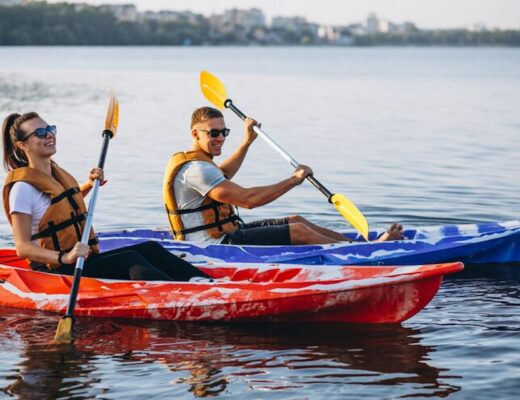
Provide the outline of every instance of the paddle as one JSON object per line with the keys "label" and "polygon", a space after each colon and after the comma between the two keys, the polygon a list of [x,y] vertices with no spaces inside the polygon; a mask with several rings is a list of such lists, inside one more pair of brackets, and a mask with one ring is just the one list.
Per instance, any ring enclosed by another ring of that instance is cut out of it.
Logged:
{"label": "paddle", "polygon": [[[76,262],[74,276],[70,294],[68,306],[65,314],[60,321],[57,328],[54,341],[66,343],[72,341],[72,334],[75,320],[73,315],[83,268],[85,259],[83,257],[79,257]],[[103,168],[105,163],[109,142],[116,134],[119,117],[119,104],[116,96],[112,93],[110,99],[105,125],[105,129],[102,133],[103,141],[98,167]],[[100,184],[99,180],[95,179],[89,204],[87,217],[81,239],[81,243],[87,244],[89,239],[97,198],[98,191]]]}
{"label": "paddle", "polygon": [[[309,175],[307,179],[319,190],[327,197],[328,201],[334,205],[338,211],[353,227],[357,229],[364,238],[368,241],[368,224],[364,216],[352,202],[346,196],[337,193],[333,194],[326,188],[313,176]],[[243,120],[248,117],[239,110],[227,96],[226,89],[224,85],[218,78],[206,71],[202,71],[200,77],[200,83],[202,92],[206,99],[220,109],[229,108]],[[254,126],[254,131],[259,135],[275,150],[296,169],[300,164],[284,150],[258,126]]]}

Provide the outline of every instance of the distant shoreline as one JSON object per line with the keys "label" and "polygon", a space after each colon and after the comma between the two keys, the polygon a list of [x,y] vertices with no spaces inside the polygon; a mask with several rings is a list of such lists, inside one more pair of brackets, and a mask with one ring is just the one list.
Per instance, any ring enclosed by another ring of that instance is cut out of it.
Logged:
{"label": "distant shoreline", "polygon": [[488,30],[482,27],[471,29],[447,29],[427,30],[419,29],[412,22],[396,25],[372,15],[368,18],[366,26],[358,23],[345,26],[320,26],[297,17],[278,18],[276,23],[266,24],[261,10],[231,10],[227,13],[207,18],[202,15],[189,12],[167,12],[136,14],[134,5],[92,6],[81,4],[30,2],[24,5],[0,6],[0,46],[177,46],[182,47],[203,46],[226,47],[230,46],[253,47],[453,47],[520,47],[520,30]]}
{"label": "distant shoreline", "polygon": [[324,49],[341,49],[345,50],[352,49],[389,49],[393,48],[398,49],[403,49],[407,48],[412,49],[427,48],[434,49],[517,49],[520,45],[427,45],[384,45],[380,44],[376,45],[358,46],[308,45],[293,45],[289,44],[277,45],[255,45],[257,44],[245,45],[230,44],[210,45],[206,44],[185,46],[187,45],[152,45],[130,44],[120,45],[122,44],[108,44],[104,45],[94,44],[78,44],[74,45],[66,44],[8,44],[0,44],[0,48],[27,48],[31,47],[40,48],[48,47],[63,48],[84,48],[88,47],[105,48],[182,48],[186,49],[211,48],[252,48],[256,49],[263,48],[275,48]]}

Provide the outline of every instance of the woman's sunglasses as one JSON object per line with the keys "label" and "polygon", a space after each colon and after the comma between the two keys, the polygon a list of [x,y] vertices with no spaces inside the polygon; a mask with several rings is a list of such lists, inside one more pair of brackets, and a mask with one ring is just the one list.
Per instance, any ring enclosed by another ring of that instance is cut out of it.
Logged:
{"label": "woman's sunglasses", "polygon": [[216,138],[221,134],[225,137],[229,136],[230,130],[231,129],[225,128],[221,130],[217,129],[205,130],[201,129],[197,129],[197,130],[208,133],[212,138]]}
{"label": "woman's sunglasses", "polygon": [[34,135],[38,137],[39,139],[43,139],[46,138],[48,133],[52,134],[54,137],[57,133],[57,129],[55,125],[48,125],[48,126],[40,128],[35,129],[35,130],[24,138],[19,141],[25,141]]}

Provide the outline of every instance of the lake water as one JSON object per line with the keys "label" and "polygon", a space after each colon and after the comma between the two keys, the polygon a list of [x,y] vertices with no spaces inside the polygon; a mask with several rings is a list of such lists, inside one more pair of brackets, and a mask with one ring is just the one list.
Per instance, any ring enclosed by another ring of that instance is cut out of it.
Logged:
{"label": "lake water", "polygon": [[[520,49],[390,48],[4,48],[0,48],[0,109],[3,119],[8,112],[34,110],[59,128],[57,161],[81,181],[98,159],[109,88],[113,88],[121,102],[121,120],[117,137],[111,142],[105,170],[109,183],[101,189],[94,225],[99,230],[133,227],[167,227],[160,194],[163,171],[170,154],[190,147],[189,122],[192,110],[206,103],[198,87],[198,73],[205,68],[220,77],[237,106],[263,123],[263,128],[299,162],[312,166],[316,177],[332,191],[345,194],[362,210],[372,227],[383,227],[396,220],[410,226],[519,219],[520,199]],[[483,266],[446,280],[437,296],[425,310],[399,326],[330,326],[145,323],[80,319],[76,344],[63,347],[49,345],[59,316],[0,308],[0,397],[93,399],[190,398],[213,396],[241,399],[317,399],[431,397],[470,398],[512,398],[520,392],[520,267]],[[339,231],[350,228],[315,188],[306,182],[277,201],[262,208],[240,212],[244,220],[298,214]],[[235,180],[246,187],[268,184],[288,177],[293,169],[267,145],[258,138]],[[232,130],[223,153],[228,156],[243,138],[240,119],[226,111],[226,123]],[[3,215],[0,219],[0,246],[12,245],[11,231]]]}

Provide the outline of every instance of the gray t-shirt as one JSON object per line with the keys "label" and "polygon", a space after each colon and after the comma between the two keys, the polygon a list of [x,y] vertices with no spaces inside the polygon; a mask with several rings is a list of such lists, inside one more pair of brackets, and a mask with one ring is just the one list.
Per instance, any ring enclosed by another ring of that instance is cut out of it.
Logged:
{"label": "gray t-shirt", "polygon": [[[183,165],[175,177],[173,185],[174,193],[177,204],[179,210],[196,208],[201,206],[207,195],[211,190],[226,179],[220,169],[208,162],[202,161],[191,161]],[[205,231],[198,231],[184,235],[186,241],[192,241],[203,242],[207,244],[223,242],[224,237],[217,239],[213,238]],[[199,226],[204,224],[201,212],[181,215],[182,220],[185,228]]]}

